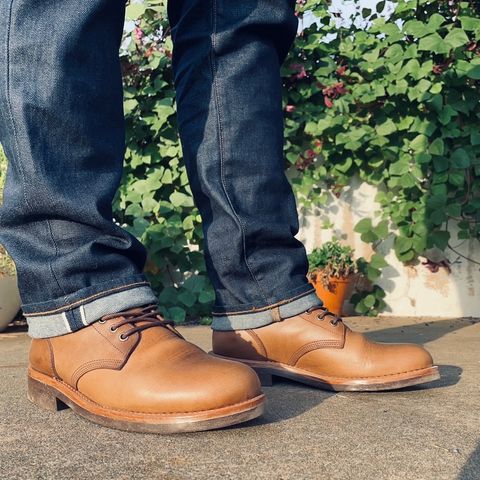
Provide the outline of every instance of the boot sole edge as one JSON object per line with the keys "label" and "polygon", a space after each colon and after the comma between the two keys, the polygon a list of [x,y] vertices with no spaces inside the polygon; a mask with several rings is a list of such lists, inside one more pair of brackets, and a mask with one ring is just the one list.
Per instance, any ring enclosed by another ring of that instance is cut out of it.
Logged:
{"label": "boot sole edge", "polygon": [[344,391],[372,392],[379,391],[395,390],[426,383],[432,382],[441,378],[437,365],[398,374],[394,374],[383,377],[376,377],[352,379],[346,379],[323,376],[318,376],[311,373],[284,364],[271,362],[251,361],[237,358],[222,356],[211,352],[210,354],[219,358],[227,359],[243,363],[251,367],[257,374],[261,382],[262,386],[272,386],[274,377],[285,378],[324,390],[337,392]]}
{"label": "boot sole edge", "polygon": [[59,380],[29,369],[28,376],[28,387],[27,396],[32,403],[46,410],[55,411],[70,408],[77,415],[96,424],[110,428],[131,432],[161,434],[184,433],[218,429],[246,422],[255,419],[264,413],[266,401],[264,393],[251,399],[232,405],[204,411],[187,413],[144,413],[115,410],[97,404],[72,388]]}

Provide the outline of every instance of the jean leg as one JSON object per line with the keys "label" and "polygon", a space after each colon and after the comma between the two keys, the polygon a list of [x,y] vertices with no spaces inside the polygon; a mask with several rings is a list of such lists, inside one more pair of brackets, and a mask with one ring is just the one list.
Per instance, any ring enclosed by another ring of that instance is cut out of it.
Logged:
{"label": "jean leg", "polygon": [[169,10],[174,46],[174,62],[179,124],[185,160],[194,196],[202,216],[205,239],[207,268],[216,292],[214,312],[214,328],[249,328],[269,323],[280,315],[293,315],[320,303],[306,277],[308,266],[305,249],[295,237],[299,227],[294,195],[284,172],[283,131],[280,67],[296,33],[297,21],[292,0],[170,0]]}
{"label": "jean leg", "polygon": [[[131,290],[138,287],[143,293],[141,302],[155,299],[142,273],[145,257],[144,248],[138,241],[112,221],[112,201],[121,179],[124,150],[124,130],[121,71],[118,55],[124,19],[125,2],[110,0],[0,0],[0,138],[10,162],[4,194],[4,204],[0,213],[0,240],[16,262],[24,312],[39,321],[36,336],[60,334],[75,330],[94,320],[94,316],[112,308],[133,306],[137,301]],[[105,301],[91,305],[101,297],[116,294],[116,303]],[[90,307],[79,312],[74,310],[88,302]]]}

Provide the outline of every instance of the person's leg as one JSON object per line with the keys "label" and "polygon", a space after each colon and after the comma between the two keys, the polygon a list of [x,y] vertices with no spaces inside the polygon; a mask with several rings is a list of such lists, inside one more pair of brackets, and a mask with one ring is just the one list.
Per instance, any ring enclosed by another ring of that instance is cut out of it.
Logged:
{"label": "person's leg", "polygon": [[31,337],[50,337],[78,330],[106,314],[136,306],[155,303],[156,298],[142,273],[145,257],[143,245],[113,222],[111,203],[121,178],[124,150],[124,129],[121,74],[118,53],[124,21],[124,3],[110,1],[0,0],[0,42],[0,140],[10,161],[0,219],[0,240],[16,262],[24,313],[29,321]]}
{"label": "person's leg", "polygon": [[293,0],[210,0],[176,0],[169,3],[169,12],[174,48],[173,56],[180,132],[185,160],[193,193],[203,220],[207,268],[216,293],[213,329],[253,328],[271,323],[274,318],[294,315],[321,303],[306,277],[308,265],[304,246],[294,237],[298,231],[298,221],[294,195],[284,172],[283,137],[280,66],[296,34],[297,26]]}
{"label": "person's leg", "polygon": [[174,59],[179,122],[185,159],[194,195],[203,219],[207,265],[216,293],[213,326],[213,350],[215,354],[241,361],[251,366],[268,382],[273,374],[291,378],[320,387],[341,390],[381,390],[426,382],[439,377],[428,352],[415,345],[379,345],[348,329],[341,320],[324,309],[307,280],[307,259],[302,244],[295,239],[298,223],[293,193],[284,173],[280,65],[294,37],[297,25],[293,0],[178,0],[170,3],[170,17],[173,29]]}
{"label": "person's leg", "polygon": [[63,402],[77,413],[97,423],[130,431],[160,432],[204,430],[239,423],[259,416],[265,406],[257,377],[251,369],[240,364],[211,357],[197,347],[185,341],[169,322],[163,321],[154,304],[140,308],[130,308],[156,303],[156,298],[141,272],[145,257],[144,249],[136,240],[112,222],[111,203],[121,175],[124,143],[121,78],[118,51],[123,26],[124,2],[115,0],[0,0],[0,69],[1,135],[10,163],[2,216],[1,238],[17,264],[24,310],[29,319],[30,333],[34,338],[30,351],[30,367],[28,373],[28,392],[30,400],[42,407],[56,411]]}

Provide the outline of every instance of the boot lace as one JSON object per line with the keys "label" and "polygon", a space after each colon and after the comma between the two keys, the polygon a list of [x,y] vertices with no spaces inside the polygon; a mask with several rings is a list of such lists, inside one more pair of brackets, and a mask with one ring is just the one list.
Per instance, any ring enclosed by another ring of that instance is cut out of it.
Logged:
{"label": "boot lace", "polygon": [[[124,332],[120,335],[120,339],[123,341],[127,340],[132,334],[154,327],[161,327],[166,328],[174,333],[181,338],[183,338],[181,334],[174,328],[174,322],[163,318],[156,305],[151,305],[138,309],[133,309],[103,316],[99,323],[104,323],[108,320],[117,319],[119,320],[111,325],[110,329],[113,333],[120,327],[127,324],[133,325],[132,328]],[[139,326],[137,322],[143,322]]]}
{"label": "boot lace", "polygon": [[317,319],[321,321],[328,317],[330,318],[330,322],[333,326],[337,326],[339,323],[343,322],[342,318],[329,311],[325,306],[316,306],[309,309],[308,308],[308,313],[311,313],[315,311],[320,311],[317,315]]}

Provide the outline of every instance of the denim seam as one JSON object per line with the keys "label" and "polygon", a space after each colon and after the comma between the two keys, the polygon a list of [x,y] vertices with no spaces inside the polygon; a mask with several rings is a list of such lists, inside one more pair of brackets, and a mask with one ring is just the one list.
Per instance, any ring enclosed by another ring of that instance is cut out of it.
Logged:
{"label": "denim seam", "polygon": [[42,312],[37,312],[33,313],[25,314],[26,317],[32,317],[45,315],[57,313],[70,309],[96,299],[96,298],[100,298],[117,291],[128,290],[134,287],[143,285],[147,286],[150,284],[147,282],[137,282],[133,283],[124,285],[103,291],[85,298],[76,301],[72,303],[58,308],[53,310]]}
{"label": "denim seam", "polygon": [[[20,159],[19,147],[18,144],[17,131],[12,109],[10,97],[11,86],[10,85],[10,55],[11,33],[11,28],[14,0],[11,0],[9,5],[7,29],[6,42],[5,48],[6,52],[6,60],[5,64],[6,70],[5,74],[6,82],[6,101],[12,129],[15,148],[15,153],[19,161]],[[20,161],[17,162],[17,163],[22,179],[23,195],[26,205],[30,207],[26,193],[24,175],[23,167]]]}
{"label": "denim seam", "polygon": [[312,289],[297,295],[281,301],[266,306],[258,308],[254,308],[247,310],[232,312],[212,312],[212,316],[216,316],[221,317],[227,315],[232,316],[237,315],[252,314],[266,311],[276,307],[281,306],[294,301],[315,292],[315,288]]}
{"label": "denim seam", "polygon": [[[22,183],[23,195],[25,203],[31,209],[26,192],[26,188],[25,173],[22,165],[18,140],[18,135],[11,100],[11,70],[10,57],[11,35],[11,29],[14,0],[11,0],[9,4],[7,29],[6,42],[6,76],[5,74],[6,82],[6,101],[12,129],[14,147],[14,151],[16,158],[16,164],[19,170]],[[58,256],[58,247],[54,239],[50,221],[47,219],[46,221],[48,233],[49,233],[54,246],[55,258]],[[53,269],[53,265],[49,261],[49,268],[54,279],[59,289],[66,295],[65,289],[61,285]]]}
{"label": "denim seam", "polygon": [[252,278],[256,284],[264,301],[268,303],[267,298],[258,280],[254,274],[247,259],[245,232],[245,228],[238,214],[228,193],[224,173],[224,162],[225,156],[222,121],[218,89],[218,81],[216,73],[217,65],[215,59],[215,53],[217,30],[217,0],[212,0],[212,13],[211,17],[212,23],[211,48],[211,53],[209,57],[212,76],[212,87],[215,110],[216,110],[216,121],[218,132],[219,151],[220,161],[220,175],[223,192],[240,229],[242,237],[243,257],[246,266]]}

